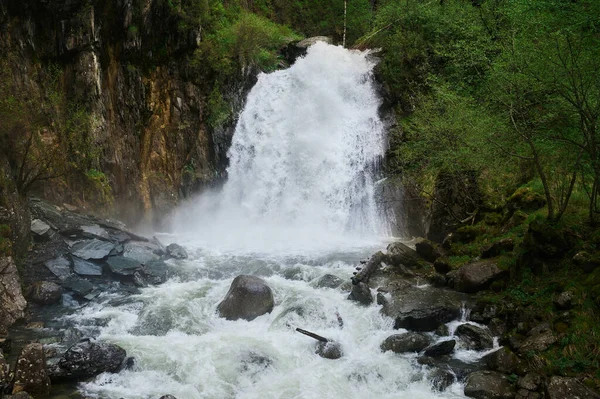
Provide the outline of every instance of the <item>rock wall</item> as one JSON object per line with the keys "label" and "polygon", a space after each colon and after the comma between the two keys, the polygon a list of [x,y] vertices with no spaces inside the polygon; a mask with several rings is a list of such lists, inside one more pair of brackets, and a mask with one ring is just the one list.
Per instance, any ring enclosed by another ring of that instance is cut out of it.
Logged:
{"label": "rock wall", "polygon": [[[180,200],[205,187],[222,181],[227,162],[226,153],[233,130],[233,120],[212,131],[205,122],[207,95],[212,89],[208,83],[194,81],[189,61],[200,40],[200,28],[185,27],[177,11],[170,2],[158,0],[111,0],[107,1],[65,0],[7,0],[0,3],[0,53],[7,54],[15,86],[43,104],[52,96],[49,80],[58,80],[59,93],[88,115],[91,122],[90,132],[80,132],[89,150],[93,152],[91,168],[107,179],[115,216],[129,223],[135,223],[143,220],[155,222]],[[85,181],[69,176],[38,187],[36,193],[58,203],[76,204],[84,207],[97,199],[90,194],[86,197]],[[234,108],[241,108],[247,91],[253,83],[253,73],[247,72],[225,89]]]}

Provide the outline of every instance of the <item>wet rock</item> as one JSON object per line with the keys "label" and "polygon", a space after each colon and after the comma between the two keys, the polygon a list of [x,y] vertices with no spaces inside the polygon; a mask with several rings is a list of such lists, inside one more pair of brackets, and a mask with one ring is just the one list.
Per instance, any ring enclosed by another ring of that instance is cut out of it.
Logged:
{"label": "wet rock", "polygon": [[362,282],[353,285],[350,293],[347,298],[349,300],[355,301],[367,306],[373,303],[373,296],[367,284]]}
{"label": "wet rock", "polygon": [[12,348],[12,339],[10,338],[3,337],[1,338],[0,339],[0,351],[2,351],[4,353],[10,353]]}
{"label": "wet rock", "polygon": [[136,285],[144,287],[148,285],[158,285],[166,282],[167,278],[167,266],[165,262],[160,260],[156,261],[150,261],[139,270],[134,271],[134,281]]}
{"label": "wet rock", "polygon": [[462,292],[471,293],[477,292],[486,289],[495,281],[505,276],[506,272],[499,269],[495,262],[489,261],[480,261],[462,266],[453,276],[453,285],[455,289]]}
{"label": "wet rock", "polygon": [[441,274],[437,273],[432,274],[428,279],[433,286],[439,288],[446,286],[447,282],[447,280],[445,276]]}
{"label": "wet rock", "polygon": [[469,318],[469,320],[479,323],[488,324],[492,319],[496,317],[498,313],[498,309],[497,305],[488,303],[478,302],[475,306],[471,311]]}
{"label": "wet rock", "polygon": [[8,386],[10,383],[12,378],[10,374],[10,366],[6,361],[3,355],[3,353],[1,349],[0,351],[0,395],[2,394],[3,390],[3,388]]}
{"label": "wet rock", "polygon": [[519,378],[517,382],[517,387],[523,389],[530,391],[537,391],[540,386],[542,382],[542,376],[538,374],[534,373],[528,373],[523,377]]}
{"label": "wet rock", "polygon": [[272,291],[265,281],[255,276],[241,275],[234,279],[224,300],[218,305],[217,310],[221,316],[229,320],[235,320],[242,319],[250,321],[261,315],[271,312],[274,306],[274,301]]}
{"label": "wet rock", "polygon": [[316,349],[315,353],[324,358],[333,360],[341,358],[343,354],[343,352],[340,344],[336,342],[332,341],[325,342],[319,342]]}
{"label": "wet rock", "polygon": [[38,343],[33,343],[24,347],[17,361],[13,389],[12,393],[15,394],[19,392],[25,391],[31,394],[42,396],[50,394],[50,380],[46,368],[46,360],[42,344]]}
{"label": "wet rock", "polygon": [[390,336],[384,340],[380,347],[382,351],[392,351],[396,353],[419,352],[428,346],[431,342],[431,338],[424,334],[412,332],[401,334],[395,334]]}
{"label": "wet rock", "polygon": [[488,324],[488,328],[490,332],[493,336],[503,336],[506,331],[506,323],[500,319],[498,318],[492,318]]}
{"label": "wet rock", "polygon": [[482,251],[481,258],[485,259],[490,258],[496,257],[505,252],[511,252],[514,248],[514,240],[511,238],[505,238],[493,243]]}
{"label": "wet rock", "polygon": [[504,374],[510,374],[515,373],[522,374],[518,371],[521,371],[521,363],[519,359],[509,348],[503,347],[496,351],[486,355],[482,359],[486,364],[490,370],[497,371]]}
{"label": "wet rock", "polygon": [[507,379],[504,375],[493,371],[477,371],[468,376],[464,390],[466,396],[478,399],[512,399],[515,395],[515,388]]}
{"label": "wet rock", "polygon": [[69,277],[61,283],[64,288],[74,292],[76,294],[83,297],[91,293],[94,288],[93,284],[86,280],[78,277]]}
{"label": "wet rock", "polygon": [[16,266],[11,257],[0,257],[0,335],[6,335],[8,327],[18,320],[24,317],[24,313],[27,303],[22,293],[19,276]]}
{"label": "wet rock", "polygon": [[38,281],[32,285],[32,288],[30,296],[31,301],[38,304],[43,305],[47,305],[55,303],[60,301],[62,294],[62,290],[61,286],[55,283],[51,282],[42,281]]}
{"label": "wet rock", "polygon": [[424,239],[419,239],[415,244],[415,249],[416,253],[424,259],[429,262],[435,262],[438,258],[442,256],[442,252],[438,246],[438,245],[431,241]]}
{"label": "wet rock", "polygon": [[395,242],[388,245],[387,250],[387,254],[385,258],[385,262],[393,266],[402,265],[409,267],[419,267],[419,256],[416,251],[401,242]]}
{"label": "wet rock", "polygon": [[553,302],[554,305],[557,309],[562,310],[568,310],[572,308],[573,306],[573,293],[570,291],[565,291],[558,295],[558,296]]}
{"label": "wet rock", "polygon": [[56,367],[50,369],[50,377],[53,379],[74,379],[78,380],[92,377],[103,372],[116,372],[121,366],[126,356],[126,351],[122,348],[113,344],[101,342],[88,342],[79,343],[69,348],[59,361]]}
{"label": "wet rock", "polygon": [[387,289],[390,294],[391,300],[383,306],[382,313],[387,316],[391,317],[395,320],[394,328],[404,328],[414,331],[434,331],[441,325],[449,322],[457,318],[460,314],[462,303],[467,299],[464,295],[454,291],[442,289],[424,288],[403,285],[401,286],[392,286]]}
{"label": "wet rock", "polygon": [[433,388],[438,391],[443,392],[444,391],[457,380],[453,373],[445,369],[438,368],[434,370],[429,374],[429,379],[431,382]]}
{"label": "wet rock", "polygon": [[454,352],[454,349],[456,344],[456,340],[446,340],[430,346],[424,350],[424,355],[431,357],[437,357],[450,354]]}
{"label": "wet rock", "polygon": [[48,268],[54,275],[60,279],[65,279],[71,275],[71,263],[65,256],[61,256],[54,259],[46,261],[44,264],[46,268]]}
{"label": "wet rock", "polygon": [[91,238],[97,238],[106,240],[110,240],[110,237],[108,232],[103,228],[96,224],[92,224],[94,225],[87,225],[81,226],[81,230],[84,234],[85,235]]}
{"label": "wet rock", "polygon": [[444,274],[445,274],[451,271],[451,266],[447,257],[440,257],[436,259],[434,263],[434,267],[437,273]]}
{"label": "wet rock", "polygon": [[536,351],[540,352],[546,350],[553,344],[557,341],[556,337],[549,327],[536,330],[532,329],[529,336],[519,345],[518,350],[519,353],[524,354],[531,351]]}
{"label": "wet rock", "polygon": [[486,330],[482,328],[469,324],[463,324],[458,326],[455,332],[455,335],[460,338],[465,345],[467,349],[480,350],[488,349],[493,347],[493,339],[490,333]]}
{"label": "wet rock", "polygon": [[172,395],[164,395],[159,398],[160,399],[178,399]]}
{"label": "wet rock", "polygon": [[102,276],[102,266],[79,258],[73,255],[73,267],[76,274],[83,276]]}
{"label": "wet rock", "polygon": [[443,369],[450,370],[456,377],[458,381],[464,381],[467,377],[467,376],[473,372],[478,371],[486,366],[479,361],[468,363],[458,359],[448,356],[442,356],[438,358],[423,356],[416,360],[420,364]]}
{"label": "wet rock", "polygon": [[173,258],[180,259],[187,259],[188,255],[185,249],[181,246],[175,243],[172,243],[166,247],[166,251],[167,255]]}
{"label": "wet rock", "polygon": [[344,281],[344,280],[338,277],[331,274],[325,274],[325,275],[318,279],[316,283],[316,287],[319,288],[336,288],[340,286]]}
{"label": "wet rock", "polygon": [[159,260],[160,256],[155,253],[161,252],[161,248],[158,245],[148,242],[131,241],[124,244],[123,257],[135,260],[140,263],[144,264],[151,261]]}
{"label": "wet rock", "polygon": [[552,376],[549,381],[546,388],[546,394],[548,399],[563,399],[567,398],[580,399],[599,399],[600,395],[597,394],[591,391],[577,380],[573,378],[562,377],[558,376]]}
{"label": "wet rock", "polygon": [[110,270],[114,273],[121,276],[132,276],[138,270],[142,269],[142,264],[138,260],[121,256],[115,256],[113,257],[109,257],[106,262],[109,266]]}
{"label": "wet rock", "polygon": [[31,221],[31,231],[35,236],[39,237],[43,237],[47,236],[47,234],[51,229],[51,228],[48,224],[43,221],[39,219],[35,219]]}
{"label": "wet rock", "polygon": [[113,243],[96,239],[87,240],[77,243],[71,247],[71,254],[82,259],[87,260],[93,259],[98,260],[107,257],[112,250],[116,246]]}

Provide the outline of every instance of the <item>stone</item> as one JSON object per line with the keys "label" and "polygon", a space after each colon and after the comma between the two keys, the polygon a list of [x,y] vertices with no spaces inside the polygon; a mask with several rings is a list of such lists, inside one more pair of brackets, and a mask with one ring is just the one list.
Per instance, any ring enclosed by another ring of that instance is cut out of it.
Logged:
{"label": "stone", "polygon": [[161,260],[156,261],[150,261],[139,270],[136,270],[133,275],[135,284],[143,287],[149,285],[158,285],[166,282],[167,278],[167,266],[165,262]]}
{"label": "stone", "polygon": [[336,342],[332,341],[325,342],[319,342],[316,349],[315,353],[324,358],[333,360],[341,358],[343,356],[343,352],[340,344]]}
{"label": "stone", "polygon": [[514,248],[515,242],[514,244],[514,239],[510,238],[506,238],[495,242],[482,251],[481,258],[484,259],[496,257],[505,252],[511,252]]}
{"label": "stone", "polygon": [[72,257],[73,263],[73,268],[75,272],[79,275],[84,276],[102,276],[102,266],[92,262],[74,256]]}
{"label": "stone", "polygon": [[462,294],[451,290],[432,288],[421,288],[409,285],[404,285],[400,286],[392,286],[387,290],[390,294],[391,300],[383,306],[381,310],[383,314],[394,319],[394,329],[404,328],[413,331],[434,331],[441,325],[449,322],[458,318],[461,312],[462,304],[468,299]]}
{"label": "stone", "polygon": [[419,239],[415,244],[415,250],[419,256],[420,256],[424,259],[429,262],[435,262],[438,258],[442,256],[442,253],[438,245],[433,242],[426,239]]}
{"label": "stone", "polygon": [[109,266],[110,270],[114,273],[121,276],[133,276],[135,272],[142,268],[142,264],[138,260],[121,256],[113,256],[108,258],[106,262]]}
{"label": "stone", "polygon": [[178,399],[172,395],[164,395],[159,398],[160,399]]}
{"label": "stone", "polygon": [[12,348],[12,340],[11,338],[3,337],[1,338],[0,339],[0,351],[4,353],[10,353]]}
{"label": "stone", "polygon": [[498,315],[498,308],[496,304],[485,303],[479,301],[471,311],[469,318],[470,321],[473,321],[478,323],[487,324],[494,318]]}
{"label": "stone", "polygon": [[19,392],[17,393],[12,395],[4,396],[5,399],[35,399],[29,393],[25,392]]}
{"label": "stone", "polygon": [[122,348],[113,344],[102,342],[81,342],[70,347],[62,357],[56,366],[50,370],[51,377],[59,379],[74,379],[78,380],[92,377],[104,372],[115,372],[119,370],[126,357],[126,351]]}
{"label": "stone", "polygon": [[395,242],[388,245],[387,249],[387,253],[384,261],[388,264],[394,266],[402,265],[408,267],[416,267],[420,266],[419,261],[419,256],[416,251],[412,249],[405,244],[401,242]]}
{"label": "stone", "polygon": [[443,392],[451,385],[456,381],[456,378],[452,372],[448,370],[440,368],[437,368],[430,373],[428,378],[431,382],[432,386],[436,391]]}
{"label": "stone", "polygon": [[584,272],[589,273],[593,272],[596,268],[600,266],[600,257],[596,256],[592,256],[592,255],[585,251],[581,251],[574,255],[572,259],[575,264],[580,267]]}
{"label": "stone", "polygon": [[11,257],[0,257],[0,335],[5,335],[9,327],[18,320],[23,318],[25,315],[24,311],[27,305],[27,303],[22,293],[20,281],[16,265]]}
{"label": "stone", "polygon": [[467,378],[464,390],[466,396],[478,399],[513,399],[516,391],[515,388],[504,375],[493,371],[477,371],[470,374]]}
{"label": "stone", "polygon": [[88,281],[84,279],[77,277],[69,277],[61,283],[64,288],[74,292],[76,294],[83,296],[90,294],[94,290],[94,285]]}
{"label": "stone", "polygon": [[484,356],[483,359],[490,370],[497,371],[504,374],[510,374],[517,373],[521,367],[520,360],[509,348],[504,347],[495,351]]}
{"label": "stone", "polygon": [[181,246],[175,243],[172,243],[166,247],[166,251],[167,255],[173,258],[180,259],[187,259],[188,255],[185,249]]}
{"label": "stone", "polygon": [[56,303],[60,301],[62,296],[62,287],[56,283],[44,281],[38,281],[33,284],[30,296],[31,301],[38,304],[43,305],[48,305]]}
{"label": "stone", "polygon": [[558,295],[558,296],[553,302],[554,306],[559,310],[568,310],[572,308],[573,306],[573,293],[570,291],[565,291]]}
{"label": "stone", "polygon": [[62,280],[68,277],[72,274],[71,271],[71,263],[65,256],[61,256],[51,260],[49,260],[44,263],[45,267],[49,269],[55,276]]}
{"label": "stone", "polygon": [[441,337],[446,337],[450,335],[449,329],[447,325],[443,324],[442,324],[435,330],[435,334]]}
{"label": "stone", "polygon": [[492,318],[488,324],[488,328],[490,332],[493,336],[503,336],[506,331],[506,323],[500,319],[498,318]]}
{"label": "stone", "polygon": [[102,259],[108,256],[111,251],[115,246],[113,243],[96,239],[92,239],[79,242],[73,245],[70,250],[73,255],[82,259],[87,260],[93,259],[96,260]]}
{"label": "stone", "polygon": [[4,387],[9,386],[10,383],[12,379],[12,377],[10,374],[10,366],[6,361],[3,355],[3,353],[0,349],[0,395],[2,395]]}
{"label": "stone", "polygon": [[395,334],[390,336],[384,340],[380,347],[382,351],[392,351],[396,353],[419,352],[426,348],[431,342],[431,338],[425,334],[412,332],[401,334]]}
{"label": "stone", "polygon": [[234,279],[224,300],[218,305],[217,310],[220,316],[230,320],[235,320],[242,319],[250,321],[261,315],[272,312],[274,305],[274,301],[271,289],[263,279],[254,276],[244,275],[240,275]]}
{"label": "stone", "polygon": [[467,293],[474,293],[486,289],[495,281],[505,276],[507,273],[499,269],[495,262],[489,261],[480,261],[465,265],[458,269],[456,273],[453,277],[453,285],[456,290]]}
{"label": "stone", "polygon": [[438,257],[434,262],[434,268],[438,274],[446,274],[452,270],[451,266],[447,257]]}
{"label": "stone", "polygon": [[347,298],[349,300],[355,301],[363,305],[367,306],[373,303],[374,299],[370,289],[367,284],[363,283],[362,281],[357,284],[353,284],[352,289],[350,293]]}
{"label": "stone", "polygon": [[339,287],[344,281],[344,280],[334,275],[330,274],[325,274],[324,276],[320,277],[317,281],[315,285],[318,288],[331,288],[333,289]]}
{"label": "stone", "polygon": [[523,341],[518,348],[518,353],[525,354],[531,351],[537,351],[539,352],[544,351],[557,341],[557,339],[553,332],[549,328],[542,331],[534,332]]}
{"label": "stone", "polygon": [[456,340],[447,340],[440,342],[425,348],[424,353],[425,356],[433,357],[437,357],[450,354],[454,352],[454,349],[456,344]]}
{"label": "stone", "polygon": [[546,393],[547,399],[600,399],[600,395],[593,392],[577,380],[578,379],[556,376],[552,376],[546,386]]}
{"label": "stone", "polygon": [[457,327],[455,332],[455,336],[459,337],[465,345],[467,349],[478,350],[483,350],[488,349],[493,347],[493,339],[490,333],[486,330],[482,328],[469,324],[462,324]]}
{"label": "stone", "polygon": [[80,227],[83,233],[93,238],[97,238],[105,240],[110,240],[110,236],[107,231],[103,228],[96,224],[92,224],[94,225],[84,225]]}
{"label": "stone", "polygon": [[468,363],[459,359],[454,358],[450,356],[442,356],[438,358],[434,358],[425,356],[422,356],[417,359],[418,364],[426,365],[430,367],[436,367],[449,370],[453,373],[458,381],[465,381],[469,374],[473,372],[478,371],[486,366],[479,361]]}
{"label": "stone", "polygon": [[161,251],[161,249],[158,245],[148,242],[130,241],[124,244],[123,257],[135,260],[140,263],[144,264],[150,261],[160,260],[160,256],[155,253]]}
{"label": "stone", "polygon": [[13,389],[12,394],[24,391],[39,396],[49,395],[50,391],[50,379],[46,367],[46,359],[42,344],[38,343],[33,343],[25,346],[22,351],[17,361]]}
{"label": "stone", "polygon": [[536,373],[528,373],[523,377],[519,378],[517,382],[517,386],[522,389],[525,389],[529,391],[535,391],[539,388],[542,381],[542,376]]}
{"label": "stone", "polygon": [[48,224],[43,221],[39,219],[35,219],[31,221],[31,231],[38,236],[44,236],[51,228]]}

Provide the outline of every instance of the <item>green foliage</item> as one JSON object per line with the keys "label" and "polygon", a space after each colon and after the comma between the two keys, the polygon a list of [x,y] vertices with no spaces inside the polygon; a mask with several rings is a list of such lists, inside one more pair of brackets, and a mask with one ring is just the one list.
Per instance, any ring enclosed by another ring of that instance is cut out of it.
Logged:
{"label": "green foliage", "polygon": [[208,110],[207,121],[210,127],[214,129],[221,126],[231,115],[231,108],[229,104],[224,100],[217,84],[213,89],[208,99],[207,110]]}

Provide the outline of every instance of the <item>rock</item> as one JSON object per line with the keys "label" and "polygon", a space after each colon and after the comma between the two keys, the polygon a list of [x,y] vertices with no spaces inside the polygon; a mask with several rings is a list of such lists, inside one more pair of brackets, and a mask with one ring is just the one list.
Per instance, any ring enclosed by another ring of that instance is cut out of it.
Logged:
{"label": "rock", "polygon": [[12,394],[24,391],[39,396],[49,395],[50,391],[50,380],[46,368],[46,360],[42,344],[38,343],[32,343],[24,347],[17,361],[13,389]]}
{"label": "rock", "polygon": [[272,291],[265,281],[258,277],[246,275],[240,275],[234,279],[224,300],[218,305],[217,310],[221,316],[229,320],[235,320],[242,319],[250,321],[261,315],[271,312],[274,306],[274,301]]}
{"label": "rock", "polygon": [[444,274],[445,274],[451,271],[451,266],[447,257],[440,257],[436,259],[434,263],[434,267],[437,273]]}
{"label": "rock", "polygon": [[79,380],[92,377],[104,372],[116,372],[121,366],[126,357],[126,351],[122,348],[113,344],[101,342],[91,342],[87,341],[76,344],[69,348],[59,361],[56,367],[50,370],[50,374],[53,379],[74,379]]}
{"label": "rock", "polygon": [[449,329],[447,325],[443,324],[442,324],[435,330],[435,334],[441,337],[445,337],[450,335]]}
{"label": "rock", "polygon": [[42,281],[38,281],[32,285],[32,288],[30,296],[31,300],[36,303],[42,305],[47,305],[52,304],[57,302],[61,300],[62,294],[62,290],[61,286],[57,284],[52,282]]}
{"label": "rock", "polygon": [[570,291],[565,291],[560,294],[553,302],[554,306],[559,310],[568,310],[572,308],[573,306],[573,293]]}
{"label": "rock", "polygon": [[454,349],[456,344],[456,340],[446,340],[430,346],[424,350],[424,355],[431,357],[437,357],[450,354],[454,352]]}
{"label": "rock", "polygon": [[161,248],[157,245],[149,242],[130,241],[124,244],[123,257],[135,260],[140,263],[144,264],[150,261],[160,260],[160,256],[155,253],[157,252],[161,252]]}
{"label": "rock", "polygon": [[523,377],[519,378],[517,382],[517,386],[522,389],[525,389],[529,391],[537,391],[539,387],[542,382],[542,376],[538,374],[534,373],[528,373]]}
{"label": "rock", "polygon": [[456,380],[454,374],[448,370],[439,368],[437,368],[429,374],[429,379],[431,382],[433,388],[438,391],[441,392],[445,391],[447,387],[453,384]]}
{"label": "rock", "polygon": [[480,261],[462,266],[453,277],[453,284],[455,289],[462,292],[471,293],[477,292],[486,289],[495,281],[503,277],[506,273],[498,268],[495,262],[489,261]]}
{"label": "rock", "polygon": [[96,239],[86,240],[75,244],[71,249],[71,254],[82,259],[87,260],[93,259],[97,260],[102,259],[108,256],[111,251],[115,246],[113,243]]}
{"label": "rock", "polygon": [[515,388],[507,379],[504,375],[493,371],[478,371],[472,373],[468,376],[464,390],[466,396],[478,399],[512,399],[515,395]]}
{"label": "rock", "polygon": [[62,284],[63,288],[70,290],[79,295],[83,297],[91,293],[94,288],[93,284],[86,280],[78,277],[70,277],[63,281]]}
{"label": "rock", "polygon": [[482,251],[481,258],[485,259],[488,258],[492,258],[498,256],[503,253],[512,251],[514,248],[514,240],[511,238],[505,238],[493,243]]}
{"label": "rock", "polygon": [[73,266],[75,273],[84,276],[102,276],[102,266],[79,258],[73,255]]}
{"label": "rock", "polygon": [[517,373],[521,367],[519,358],[508,348],[504,347],[496,351],[491,353],[484,356],[483,359],[490,370],[497,371],[504,374],[510,374]]}
{"label": "rock", "polygon": [[3,355],[3,353],[0,349],[0,396],[3,392],[3,388],[9,386],[10,383],[12,379],[12,377],[10,374],[10,366],[6,361]]}
{"label": "rock", "polygon": [[106,262],[109,266],[110,270],[114,273],[121,276],[130,276],[134,275],[134,273],[142,268],[142,264],[138,260],[121,256],[113,256],[108,258]]}
{"label": "rock", "polygon": [[0,335],[5,335],[8,328],[15,322],[25,316],[24,310],[25,310],[27,303],[22,293],[19,276],[16,266],[11,257],[0,257]]}
{"label": "rock", "polygon": [[401,334],[395,334],[390,336],[384,340],[380,347],[382,351],[392,351],[396,353],[419,352],[428,346],[431,342],[431,338],[425,334],[412,332]]}
{"label": "rock", "polygon": [[5,399],[35,399],[29,393],[25,392],[19,392],[13,395],[4,396]]}
{"label": "rock", "polygon": [[419,239],[415,244],[415,249],[416,253],[424,259],[429,262],[435,262],[438,258],[442,256],[442,253],[438,245],[433,242],[426,239]]}
{"label": "rock", "polygon": [[482,328],[469,324],[462,324],[455,330],[455,335],[460,338],[465,345],[467,349],[478,350],[483,350],[488,349],[493,347],[493,339],[490,333],[486,330]]}
{"label": "rock", "polygon": [[593,256],[588,253],[584,251],[579,251],[572,259],[576,265],[580,266],[583,271],[587,273],[590,273],[600,266],[600,257],[596,256]]}
{"label": "rock", "polygon": [[324,358],[333,360],[338,359],[343,356],[343,352],[340,344],[336,342],[330,341],[325,342],[319,342],[316,349],[315,353]]}
{"label": "rock", "polygon": [[172,243],[166,247],[166,251],[167,255],[173,258],[180,259],[187,259],[188,255],[185,249],[181,246],[175,243]]}
{"label": "rock", "polygon": [[546,223],[537,220],[533,220],[530,224],[521,246],[523,250],[527,252],[527,259],[540,260],[545,260],[554,261],[559,259],[571,249],[573,245],[572,239],[569,234],[564,232],[552,224]]}
{"label": "rock", "polygon": [[469,318],[470,321],[473,321],[478,323],[487,324],[494,318],[498,315],[498,307],[494,304],[486,303],[482,302],[478,302],[475,306],[471,311]]}
{"label": "rock", "polygon": [[164,395],[159,398],[160,399],[178,399],[172,395]]}
{"label": "rock", "polygon": [[498,318],[492,318],[488,324],[488,328],[490,332],[493,336],[503,336],[506,331],[506,323],[500,319]]}
{"label": "rock", "polygon": [[49,232],[51,228],[48,224],[43,221],[39,219],[35,219],[31,221],[31,232],[33,232],[36,236],[40,237],[44,236]]}
{"label": "rock", "polygon": [[450,370],[456,377],[458,381],[462,381],[466,380],[467,376],[473,372],[478,371],[486,366],[479,361],[468,363],[463,361],[449,356],[442,356],[438,358],[423,356],[417,359],[418,364]]}
{"label": "rock", "polygon": [[357,284],[353,284],[352,289],[350,293],[347,298],[349,300],[355,301],[367,306],[373,303],[374,299],[370,289],[367,284],[361,282]]}
{"label": "rock", "polygon": [[534,211],[543,207],[546,203],[544,196],[535,192],[530,188],[518,188],[509,198],[506,205],[509,211],[513,212],[517,210]]}
{"label": "rock", "polygon": [[419,261],[419,256],[416,251],[401,242],[395,242],[388,245],[387,249],[387,253],[384,261],[390,265],[396,266],[401,265],[409,267],[416,267],[420,266]]}
{"label": "rock", "polygon": [[110,237],[107,231],[103,228],[96,224],[91,224],[93,225],[85,225],[80,227],[81,231],[87,236],[91,238],[97,238],[105,240],[110,240]]}
{"label": "rock", "polygon": [[531,351],[536,351],[540,352],[546,350],[553,344],[558,340],[549,328],[539,332],[535,332],[528,337],[522,342],[518,348],[518,353],[525,354]]}
{"label": "rock", "polygon": [[139,270],[134,271],[134,281],[138,286],[157,285],[164,283],[167,279],[167,264],[163,261],[160,260],[156,261],[150,261]]}
{"label": "rock", "polygon": [[51,260],[46,261],[44,264],[55,276],[62,280],[70,276],[71,274],[71,263],[65,256],[61,256]]}
{"label": "rock", "polygon": [[577,380],[573,378],[562,377],[558,376],[552,376],[547,384],[546,393],[548,399],[599,399],[600,395],[597,394],[591,391]]}
{"label": "rock", "polygon": [[462,303],[467,299],[464,295],[454,291],[442,289],[422,288],[406,286],[392,287],[388,289],[391,297],[390,301],[382,307],[382,313],[394,319],[394,328],[404,328],[414,331],[434,331],[441,325],[449,322],[459,317],[461,311]]}
{"label": "rock", "polygon": [[340,286],[344,281],[344,280],[338,277],[331,274],[325,274],[325,275],[318,279],[315,286],[318,288],[336,288]]}

